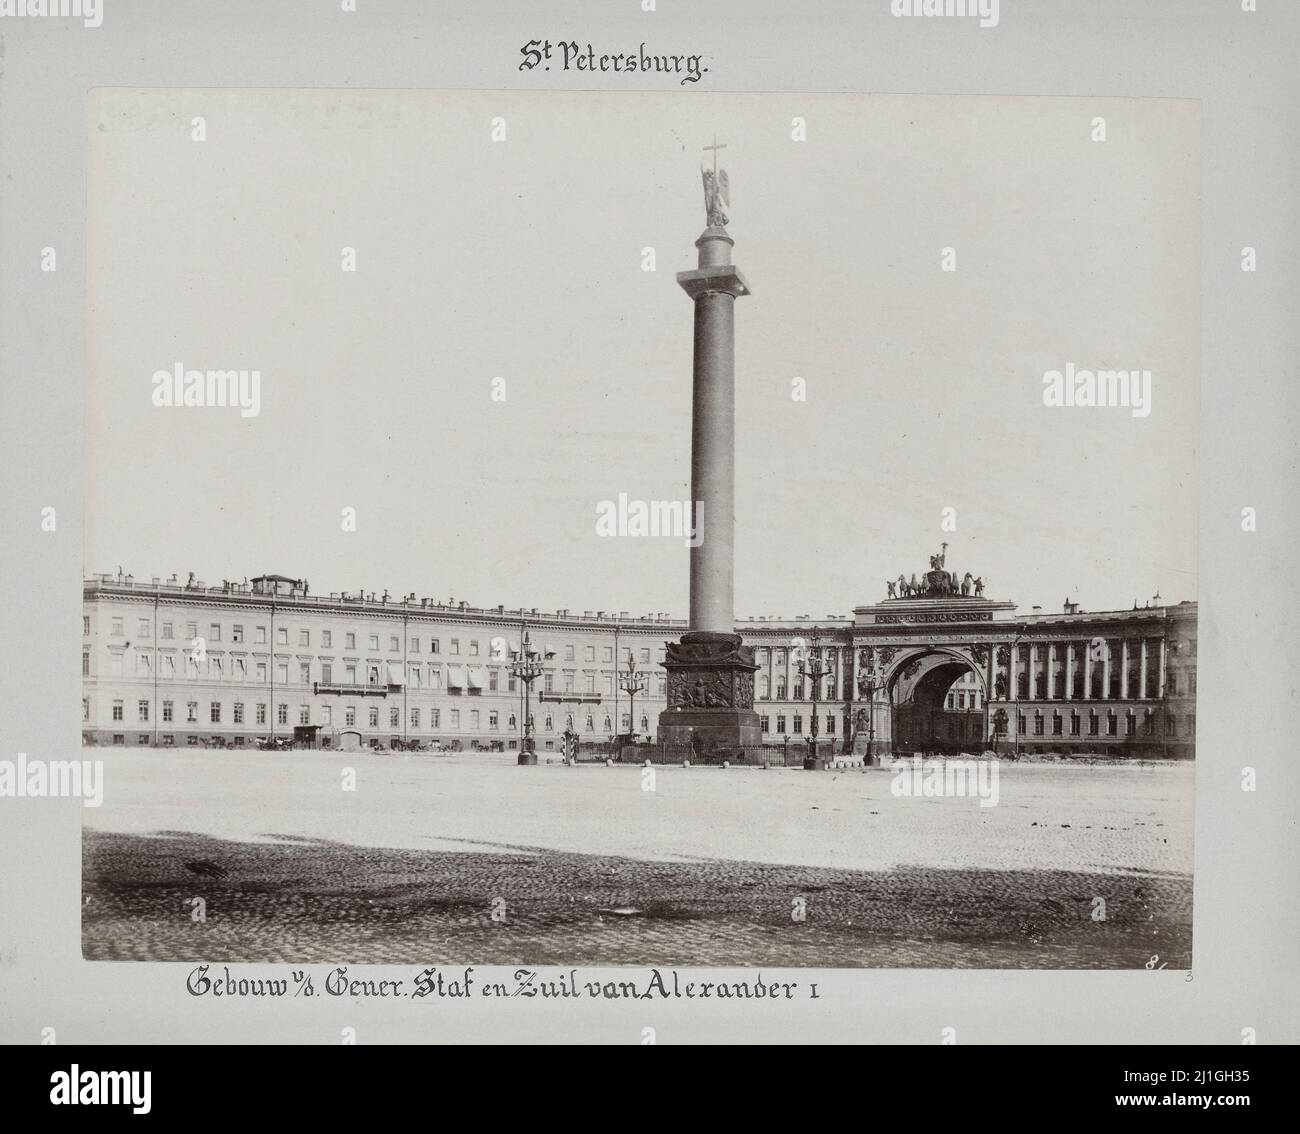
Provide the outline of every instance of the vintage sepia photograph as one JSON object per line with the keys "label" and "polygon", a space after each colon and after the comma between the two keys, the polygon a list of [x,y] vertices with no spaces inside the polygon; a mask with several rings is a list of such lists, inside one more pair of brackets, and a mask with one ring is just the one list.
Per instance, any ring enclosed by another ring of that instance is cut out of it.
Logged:
{"label": "vintage sepia photograph", "polygon": [[87,128],[87,366],[80,757],[100,796],[82,810],[81,949],[85,960],[830,968],[1189,970],[1192,966],[1193,818],[1197,750],[1200,115],[1191,100],[1021,96],[103,87],[90,91]]}

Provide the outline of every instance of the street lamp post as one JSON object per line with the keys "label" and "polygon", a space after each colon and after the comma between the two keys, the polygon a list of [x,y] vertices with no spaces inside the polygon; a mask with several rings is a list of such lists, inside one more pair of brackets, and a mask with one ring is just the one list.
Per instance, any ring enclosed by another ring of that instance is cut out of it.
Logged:
{"label": "street lamp post", "polygon": [[635,738],[636,732],[636,725],[634,700],[637,693],[645,691],[648,687],[648,675],[642,672],[638,672],[635,667],[635,661],[630,648],[626,670],[619,673],[618,687],[629,695],[629,713],[631,725],[630,731]]}
{"label": "street lamp post", "polygon": [[828,671],[821,658],[817,643],[818,639],[814,637],[811,648],[811,656],[806,656],[801,660],[797,671],[802,679],[810,682],[811,718],[810,722],[809,751],[804,761],[804,770],[815,770],[819,767],[817,746],[818,730],[818,711],[820,683]]}
{"label": "street lamp post", "polygon": [[520,755],[517,761],[518,765],[535,765],[537,761],[533,736],[531,713],[531,684],[543,671],[545,662],[553,657],[553,652],[536,650],[532,646],[528,632],[525,630],[519,650],[510,650],[511,658],[509,673],[524,684],[525,702]]}
{"label": "street lamp post", "polygon": [[879,685],[877,672],[873,669],[868,671],[860,680],[859,687],[860,692],[865,693],[867,702],[867,716],[868,738],[866,751],[864,759],[864,766],[870,766],[872,762],[874,735],[874,695]]}

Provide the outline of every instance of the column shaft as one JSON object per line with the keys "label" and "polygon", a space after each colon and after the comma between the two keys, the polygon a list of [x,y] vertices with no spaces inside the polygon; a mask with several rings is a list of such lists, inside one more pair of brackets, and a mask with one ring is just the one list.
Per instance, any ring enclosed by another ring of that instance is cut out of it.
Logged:
{"label": "column shaft", "polygon": [[690,550],[690,629],[728,634],[735,633],[733,583],[735,429],[734,424],[734,296],[724,291],[705,291],[695,299],[692,443],[692,487],[695,544]]}

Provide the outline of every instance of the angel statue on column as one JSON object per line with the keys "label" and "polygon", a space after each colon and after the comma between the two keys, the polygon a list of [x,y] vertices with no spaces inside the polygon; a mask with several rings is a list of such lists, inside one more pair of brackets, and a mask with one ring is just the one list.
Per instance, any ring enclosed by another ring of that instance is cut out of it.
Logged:
{"label": "angel statue on column", "polygon": [[729,182],[725,169],[715,171],[702,167],[702,174],[708,227],[725,227],[730,220],[723,210],[723,206],[730,207],[729,194]]}

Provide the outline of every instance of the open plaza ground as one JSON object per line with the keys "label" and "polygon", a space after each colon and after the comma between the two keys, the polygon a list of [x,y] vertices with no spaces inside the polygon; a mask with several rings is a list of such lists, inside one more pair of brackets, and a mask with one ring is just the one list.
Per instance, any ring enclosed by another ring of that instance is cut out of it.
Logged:
{"label": "open plaza ground", "polygon": [[889,768],[820,771],[584,765],[516,767],[513,756],[113,749],[85,753],[104,760],[104,804],[83,810],[83,953],[88,959],[265,962],[1117,968],[1191,967],[1193,765],[1186,763],[1138,765],[1002,762],[996,807],[965,797],[896,797]]}

